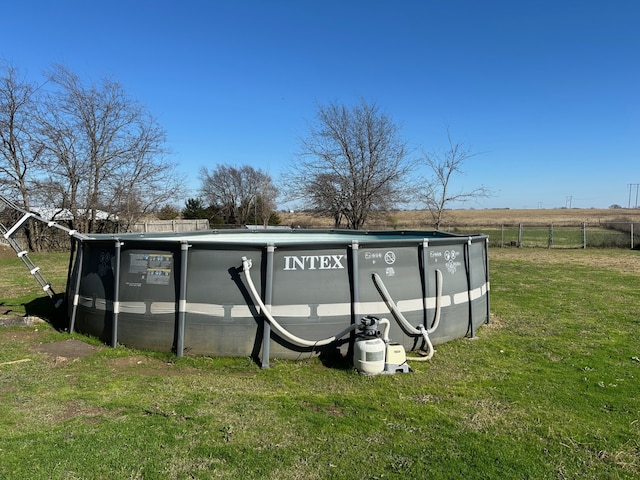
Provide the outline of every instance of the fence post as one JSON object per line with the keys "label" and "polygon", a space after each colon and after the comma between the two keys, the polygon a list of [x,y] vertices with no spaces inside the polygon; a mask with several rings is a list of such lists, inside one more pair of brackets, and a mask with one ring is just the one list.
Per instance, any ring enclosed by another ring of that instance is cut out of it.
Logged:
{"label": "fence post", "polygon": [[631,222],[630,223],[630,232],[631,248],[633,251],[634,247],[634,225],[633,221]]}
{"label": "fence post", "polygon": [[504,246],[504,224],[502,224],[501,227],[501,240],[500,247],[503,248]]}
{"label": "fence post", "polygon": [[549,227],[548,242],[548,247],[549,249],[553,247],[553,223],[550,223]]}
{"label": "fence post", "polygon": [[582,224],[583,242],[583,249],[586,249],[587,247],[587,243],[586,226],[586,222],[583,222]]}
{"label": "fence post", "polygon": [[523,235],[523,225],[521,222],[519,225],[518,242],[518,246],[520,249],[523,245],[522,239]]}

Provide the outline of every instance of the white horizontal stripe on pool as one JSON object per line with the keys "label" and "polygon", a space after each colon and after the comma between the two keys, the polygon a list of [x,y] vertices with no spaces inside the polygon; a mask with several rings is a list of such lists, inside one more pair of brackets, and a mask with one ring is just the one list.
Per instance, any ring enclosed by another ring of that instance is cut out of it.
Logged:
{"label": "white horizontal stripe on pool", "polygon": [[378,302],[359,302],[361,315],[370,315],[375,314],[373,315],[385,314],[389,313],[389,309],[384,301]]}
{"label": "white horizontal stripe on pool", "polygon": [[351,312],[351,303],[341,302],[343,303],[334,303],[324,304],[318,305],[317,310],[318,316],[338,316],[349,315]]}
{"label": "white horizontal stripe on pool", "polygon": [[[472,291],[458,293],[453,295],[453,303],[457,305],[468,302],[469,300],[473,301],[477,299],[482,297],[485,292],[486,294],[486,287],[480,287],[470,290]],[[484,288],[484,293],[482,292]]]}
{"label": "white horizontal stripe on pool", "polygon": [[150,305],[150,314],[168,314],[176,312],[176,302],[152,302]]}
{"label": "white horizontal stripe on pool", "polygon": [[139,314],[146,314],[146,304],[143,302],[120,302],[120,313]]}
{"label": "white horizontal stripe on pool", "polygon": [[81,306],[89,308],[93,308],[94,306],[94,298],[89,296],[79,296],[78,301],[78,305]]}
{"label": "white horizontal stripe on pool", "polygon": [[270,305],[270,312],[272,316],[277,317],[309,317],[311,314],[311,307],[306,304],[295,304],[293,305]]}
{"label": "white horizontal stripe on pool", "polygon": [[480,287],[471,290],[469,295],[472,301],[482,297],[483,293],[482,288]]}
{"label": "white horizontal stripe on pool", "polygon": [[102,311],[113,311],[113,301],[104,299],[102,298],[95,298],[94,304],[94,308],[97,310]]}
{"label": "white horizontal stripe on pool", "polygon": [[[180,312],[215,317],[248,318],[252,317],[254,311],[260,312],[260,308],[252,305],[237,305],[190,302],[182,300],[178,302],[119,302],[119,313],[136,314],[174,314],[178,303]],[[441,307],[445,307],[462,304],[479,299],[491,289],[488,282],[477,288],[441,297]],[[305,304],[291,304],[289,305],[270,305],[271,314],[276,318],[281,317],[310,317],[314,310],[313,305]],[[344,316],[351,314],[352,304],[347,302],[327,303],[314,305],[318,317]],[[373,302],[356,302],[353,306],[356,316],[365,315],[385,315],[390,313],[388,306],[383,300]],[[77,300],[79,306],[87,308],[94,308],[101,311],[113,311],[114,302],[100,298],[94,298],[87,296],[79,296]],[[425,299],[420,298],[396,301],[396,305],[401,312],[411,312],[422,311]],[[427,309],[432,310],[436,307],[436,297],[427,297],[426,302]]]}
{"label": "white horizontal stripe on pool", "polygon": [[196,314],[219,317],[224,317],[224,307],[223,305],[203,303],[196,303],[186,302],[185,312],[188,313]]}

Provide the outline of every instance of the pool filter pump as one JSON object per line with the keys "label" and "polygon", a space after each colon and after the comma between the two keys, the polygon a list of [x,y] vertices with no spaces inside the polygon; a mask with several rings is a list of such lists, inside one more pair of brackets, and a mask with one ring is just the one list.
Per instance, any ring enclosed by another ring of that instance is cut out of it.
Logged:
{"label": "pool filter pump", "polygon": [[[406,361],[406,354],[403,346],[397,343],[390,342],[388,338],[389,323],[388,319],[381,319],[371,316],[364,316],[358,327],[354,347],[353,365],[357,372],[368,375],[374,375],[385,373],[409,372],[410,369]],[[384,331],[379,331],[382,326]]]}

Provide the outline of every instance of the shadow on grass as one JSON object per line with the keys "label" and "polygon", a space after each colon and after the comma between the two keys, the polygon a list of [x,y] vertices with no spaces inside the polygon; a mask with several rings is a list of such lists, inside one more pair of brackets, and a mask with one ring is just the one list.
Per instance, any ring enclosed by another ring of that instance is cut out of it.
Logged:
{"label": "shadow on grass", "polygon": [[320,361],[325,367],[333,369],[344,370],[349,370],[353,369],[352,363],[349,359],[349,354],[343,355],[338,348],[327,348],[322,351],[319,356]]}
{"label": "shadow on grass", "polygon": [[[66,308],[64,302],[64,294],[56,294],[53,298],[45,297],[39,297],[29,302],[24,305],[26,316],[31,316],[38,317],[44,320],[54,327],[57,330],[62,331],[67,329],[68,325],[66,314]],[[57,303],[61,304],[56,308]]]}

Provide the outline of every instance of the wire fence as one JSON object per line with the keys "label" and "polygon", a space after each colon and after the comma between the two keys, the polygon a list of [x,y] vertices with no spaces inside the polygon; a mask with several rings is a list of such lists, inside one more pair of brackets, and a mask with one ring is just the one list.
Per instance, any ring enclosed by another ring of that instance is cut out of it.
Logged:
{"label": "wire fence", "polygon": [[454,233],[483,233],[489,235],[489,245],[493,247],[513,247],[524,248],[528,247],[549,248],[584,248],[627,248],[636,249],[640,248],[640,224],[631,222],[618,222],[592,223],[582,222],[574,224],[528,224],[522,223],[479,226],[451,225],[445,230]]}

